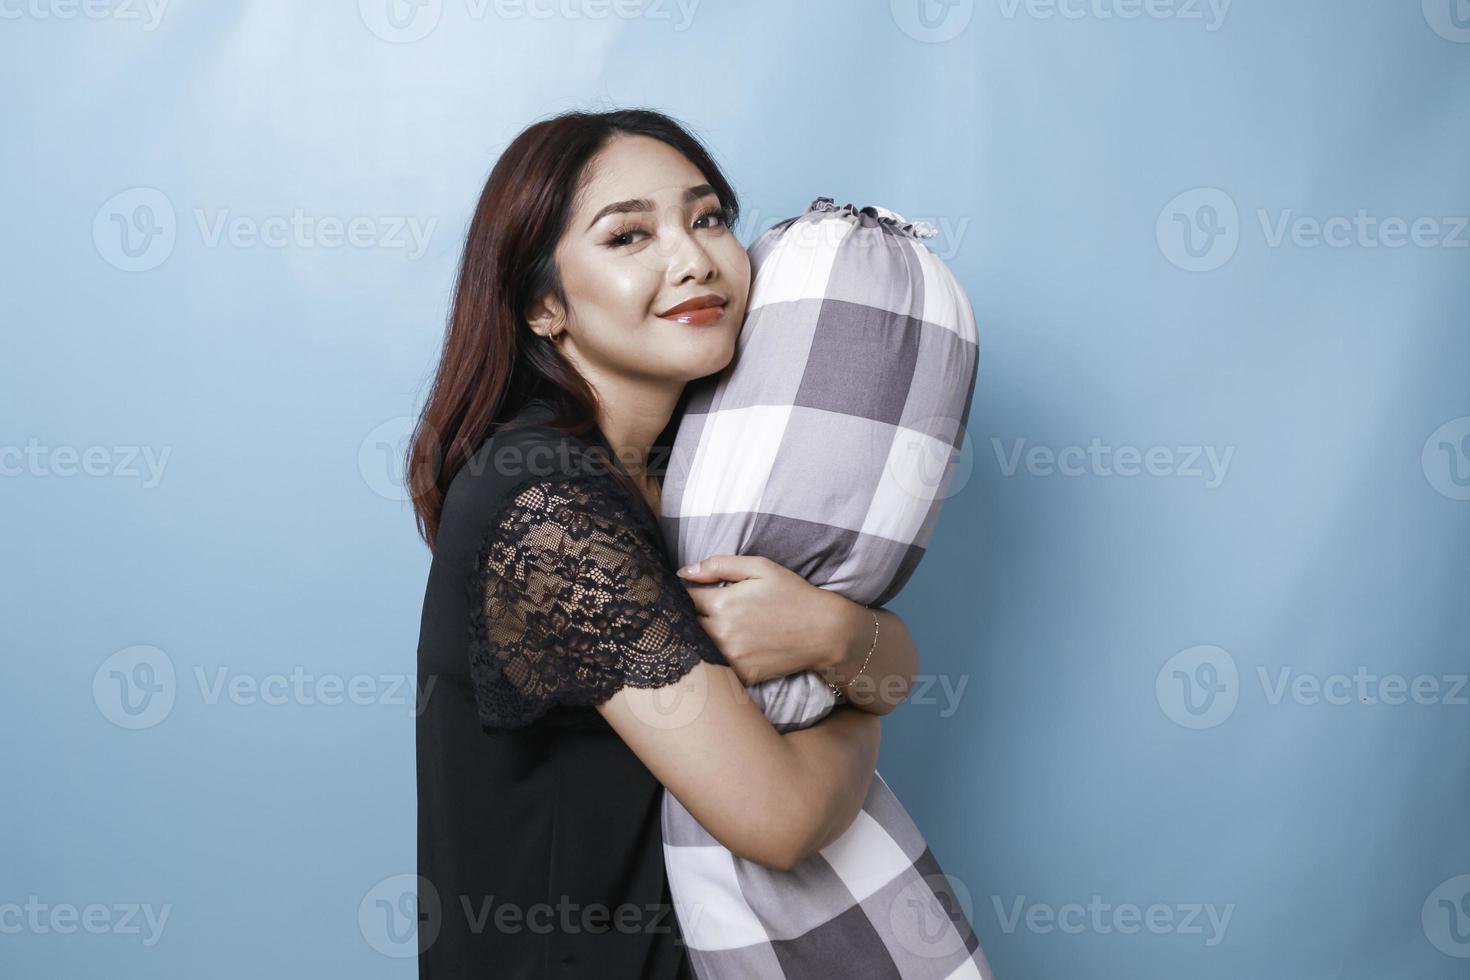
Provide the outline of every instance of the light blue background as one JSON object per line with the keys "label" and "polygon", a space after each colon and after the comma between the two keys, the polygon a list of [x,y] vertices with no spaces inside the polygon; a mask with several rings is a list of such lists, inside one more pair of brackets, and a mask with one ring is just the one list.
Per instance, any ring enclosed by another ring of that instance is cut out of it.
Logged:
{"label": "light blue background", "polygon": [[[822,195],[924,218],[972,298],[981,329],[979,382],[962,485],[948,503],[930,554],[897,602],[937,683],[887,721],[881,769],[962,889],[999,980],[1451,979],[1469,973],[1470,785],[1466,615],[1470,562],[1470,2],[1456,0],[1238,0],[1223,10],[1199,0],[990,0],[950,4],[750,2],[659,3],[630,18],[567,0],[553,17],[466,0],[429,0],[394,27],[384,0],[186,2],[78,7],[61,0],[2,0],[4,357],[0,361],[6,679],[0,690],[5,829],[0,849],[0,974],[16,977],[413,977],[383,911],[414,869],[413,714],[407,700],[428,556],[395,483],[403,441],[435,359],[463,228],[495,154],[528,122],[561,109],[656,106],[706,137],[743,196],[742,241]],[[313,685],[272,705],[252,686],[213,697],[217,679],[255,686],[294,671],[360,686],[358,703],[322,704]],[[247,232],[298,209],[311,219],[366,220],[360,245],[303,234],[265,245]],[[1309,224],[1361,211],[1378,228],[1322,245]],[[100,934],[60,931],[51,913],[96,904]],[[1379,678],[1330,705],[1310,688],[1358,671]],[[1387,674],[1420,680],[1424,703],[1383,704]],[[1154,471],[1119,476],[1110,455],[1154,448]],[[1392,247],[1385,218],[1419,223],[1418,242]],[[169,913],[156,942],[129,903]],[[1160,931],[1130,926],[1126,903],[1154,911]]]}

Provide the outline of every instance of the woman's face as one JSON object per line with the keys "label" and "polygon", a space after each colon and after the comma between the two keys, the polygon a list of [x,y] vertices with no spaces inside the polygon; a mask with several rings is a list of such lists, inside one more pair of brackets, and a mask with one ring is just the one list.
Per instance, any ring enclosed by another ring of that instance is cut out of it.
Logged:
{"label": "woman's face", "polygon": [[[569,308],[563,310],[548,296],[527,315],[532,328],[544,335],[558,335],[557,348],[591,381],[615,378],[678,385],[722,370],[731,361],[747,304],[751,273],[747,252],[723,221],[718,198],[698,169],[669,144],[644,136],[617,136],[592,160],[572,211],[570,222],[556,250],[556,261]],[[712,293],[725,301],[722,314],[706,322],[662,316],[675,306]]]}

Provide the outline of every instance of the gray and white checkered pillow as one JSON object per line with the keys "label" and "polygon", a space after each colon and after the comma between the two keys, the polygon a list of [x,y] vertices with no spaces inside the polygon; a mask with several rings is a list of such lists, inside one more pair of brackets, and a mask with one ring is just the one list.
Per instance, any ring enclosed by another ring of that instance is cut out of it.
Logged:
{"label": "gray and white checkered pillow", "polygon": [[[692,383],[663,484],[661,517],[665,537],[681,566],[714,554],[761,555],[857,602],[882,606],[907,582],[932,536],[968,421],[977,370],[977,332],[971,304],[950,271],[920,240],[934,232],[883,208],[838,206],[825,197],[764,233],[749,249],[753,273],[750,303],[733,361],[722,373]],[[989,978],[989,968],[967,917],[968,893],[936,863],[920,832],[877,774],[861,812],[846,834],[790,872],[777,872],[730,854],[666,791],[662,811],[666,867],[685,942],[702,980],[824,977]],[[834,695],[817,674],[806,673],[764,682],[749,689],[769,720],[782,732],[813,724],[834,708]]]}

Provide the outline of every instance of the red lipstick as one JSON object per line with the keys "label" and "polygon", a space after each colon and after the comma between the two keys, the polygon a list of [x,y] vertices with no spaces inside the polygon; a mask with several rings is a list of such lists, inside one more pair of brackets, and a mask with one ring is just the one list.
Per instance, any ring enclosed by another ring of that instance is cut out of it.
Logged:
{"label": "red lipstick", "polygon": [[724,314],[726,300],[718,294],[705,294],[682,302],[659,314],[661,318],[692,325],[709,325],[721,319]]}

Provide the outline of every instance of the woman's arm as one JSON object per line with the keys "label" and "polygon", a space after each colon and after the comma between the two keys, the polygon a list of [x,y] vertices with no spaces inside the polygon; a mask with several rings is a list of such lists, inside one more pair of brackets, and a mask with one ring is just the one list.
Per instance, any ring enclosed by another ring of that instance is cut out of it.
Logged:
{"label": "woman's arm", "polygon": [[[918,669],[918,654],[911,635],[900,616],[887,609],[866,607],[830,590],[814,586],[799,575],[764,557],[717,555],[679,570],[680,577],[694,586],[689,589],[704,628],[746,685],[811,669],[844,690],[850,704],[872,714],[887,714],[908,696]],[[874,647],[874,615],[878,617],[877,643]]]}
{"label": "woman's arm", "polygon": [[625,687],[597,709],[659,781],[670,790],[709,833],[737,855],[778,870],[788,870],[841,835],[853,822],[867,793],[877,761],[881,720],[874,714],[840,708],[814,726],[782,735],[775,731],[749,698],[740,679],[727,667],[702,661],[675,683],[658,688]]}
{"label": "woman's arm", "polygon": [[[844,691],[849,704],[858,709],[878,715],[886,714],[907,698],[917,673],[918,653],[906,624],[898,614],[884,608],[866,607],[831,593],[847,605],[838,610],[832,630],[834,651],[831,661],[818,669],[828,681]],[[878,619],[877,638],[874,644],[875,615]]]}
{"label": "woman's arm", "polygon": [[774,868],[790,868],[840,835],[854,820],[870,786],[878,752],[880,719],[858,711],[839,710],[814,727],[782,736],[765,718],[700,622],[687,588],[669,572],[657,542],[637,526],[624,498],[604,482],[575,475],[536,479],[517,490],[486,528],[467,587],[471,603],[470,667],[481,723],[495,728],[525,727],[558,705],[594,706],[640,759],[710,833],[735,854]]}

